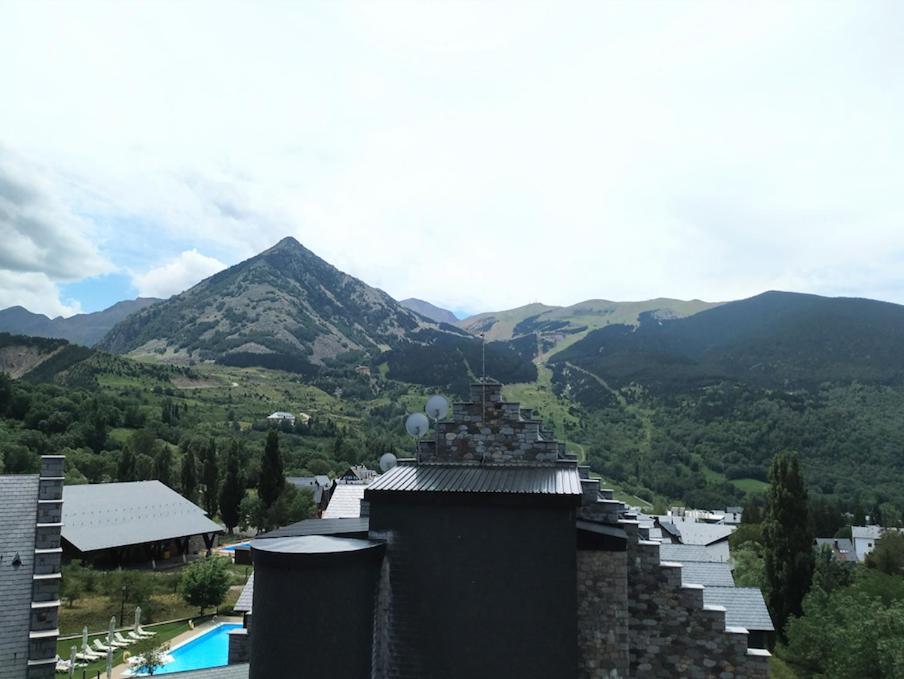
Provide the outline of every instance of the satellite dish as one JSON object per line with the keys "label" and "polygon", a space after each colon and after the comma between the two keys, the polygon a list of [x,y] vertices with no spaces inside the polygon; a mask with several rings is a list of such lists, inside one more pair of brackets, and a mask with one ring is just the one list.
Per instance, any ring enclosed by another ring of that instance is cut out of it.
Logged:
{"label": "satellite dish", "polygon": [[379,461],[379,465],[381,469],[384,473],[396,466],[397,462],[396,456],[392,453],[387,452],[381,456]]}
{"label": "satellite dish", "polygon": [[426,404],[425,410],[429,417],[436,421],[444,419],[448,413],[449,409],[449,403],[442,395],[434,395],[429,398]]}
{"label": "satellite dish", "polygon": [[422,413],[412,413],[407,419],[405,425],[407,432],[413,437],[419,439],[425,435],[429,428],[429,422],[426,416]]}

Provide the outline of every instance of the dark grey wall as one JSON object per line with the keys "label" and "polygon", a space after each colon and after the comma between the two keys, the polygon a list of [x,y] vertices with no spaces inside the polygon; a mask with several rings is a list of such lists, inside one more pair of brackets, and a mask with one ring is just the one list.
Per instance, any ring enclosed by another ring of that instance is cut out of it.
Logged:
{"label": "dark grey wall", "polygon": [[286,566],[289,557],[276,564],[255,556],[255,579],[253,601],[253,628],[250,633],[251,660],[250,679],[272,679],[276,677],[341,677],[351,679],[371,677],[374,601],[380,569],[379,553],[352,558],[344,554],[334,559],[323,557],[313,562],[304,555],[298,555],[295,567]]}
{"label": "dark grey wall", "polygon": [[560,507],[417,504],[384,503],[372,499],[370,519],[371,538],[389,538],[384,569],[380,607],[377,617],[377,665],[374,676],[389,679],[471,679],[509,677],[545,679],[577,675],[575,509]]}

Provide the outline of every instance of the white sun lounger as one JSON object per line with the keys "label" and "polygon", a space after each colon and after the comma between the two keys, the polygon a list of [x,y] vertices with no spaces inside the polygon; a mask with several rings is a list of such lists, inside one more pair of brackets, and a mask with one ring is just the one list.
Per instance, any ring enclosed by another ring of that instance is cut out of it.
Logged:
{"label": "white sun lounger", "polygon": [[130,644],[135,643],[135,639],[131,639],[124,637],[119,631],[114,634],[115,643],[116,642],[127,645],[132,645]]}

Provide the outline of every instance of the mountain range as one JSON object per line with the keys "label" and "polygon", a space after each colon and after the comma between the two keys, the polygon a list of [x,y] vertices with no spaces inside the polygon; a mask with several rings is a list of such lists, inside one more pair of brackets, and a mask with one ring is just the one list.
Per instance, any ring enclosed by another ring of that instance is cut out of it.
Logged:
{"label": "mountain range", "polygon": [[427,301],[415,298],[408,298],[398,302],[403,306],[435,322],[451,324],[457,324],[459,319],[451,311],[437,306]]}
{"label": "mountain range", "polygon": [[561,370],[570,364],[604,381],[612,389],[635,383],[659,390],[681,391],[728,381],[765,388],[789,390],[855,382],[877,384],[904,384],[904,306],[866,299],[821,297],[816,295],[771,291],[743,300],[726,303],[683,318],[663,320],[654,313],[641,313],[639,325],[612,325],[592,331],[586,337],[552,356],[549,362]]}
{"label": "mountain range", "polygon": [[119,303],[102,312],[53,319],[16,307],[0,311],[0,332],[65,339],[113,353],[155,357],[160,362],[183,365],[205,361],[277,368],[303,373],[344,366],[365,364],[399,380],[432,385],[460,385],[479,374],[482,359],[481,337],[486,340],[487,374],[505,382],[532,381],[538,364],[551,366],[559,390],[581,383],[581,393],[638,384],[657,389],[686,389],[727,380],[765,387],[790,389],[832,382],[898,383],[904,380],[904,306],[864,299],[822,297],[788,292],[769,292],[749,299],[721,303],[663,298],[636,302],[590,300],[564,307],[536,303],[510,310],[478,314],[458,321],[451,312],[414,297],[398,302],[384,292],[336,269],[292,238],[286,238],[266,251],[231,267],[166,300],[140,299]]}
{"label": "mountain range", "polygon": [[70,317],[57,317],[52,319],[45,315],[34,313],[20,306],[9,307],[0,311],[0,332],[38,337],[63,339],[76,344],[92,346],[98,343],[110,330],[115,325],[131,314],[160,301],[155,298],[140,298],[121,301],[102,311],[74,315]]}

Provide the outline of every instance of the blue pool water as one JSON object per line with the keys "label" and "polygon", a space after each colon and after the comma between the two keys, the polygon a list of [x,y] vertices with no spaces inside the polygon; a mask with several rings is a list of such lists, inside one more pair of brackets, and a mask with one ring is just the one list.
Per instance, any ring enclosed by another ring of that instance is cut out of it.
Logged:
{"label": "blue pool water", "polygon": [[171,651],[174,661],[155,671],[155,676],[182,671],[228,665],[228,633],[232,630],[241,628],[242,624],[230,623],[223,623],[200,636]]}
{"label": "blue pool water", "polygon": [[246,542],[240,544],[232,545],[225,547],[222,548],[223,551],[235,551],[236,548],[241,547],[245,547],[249,546],[250,543]]}

